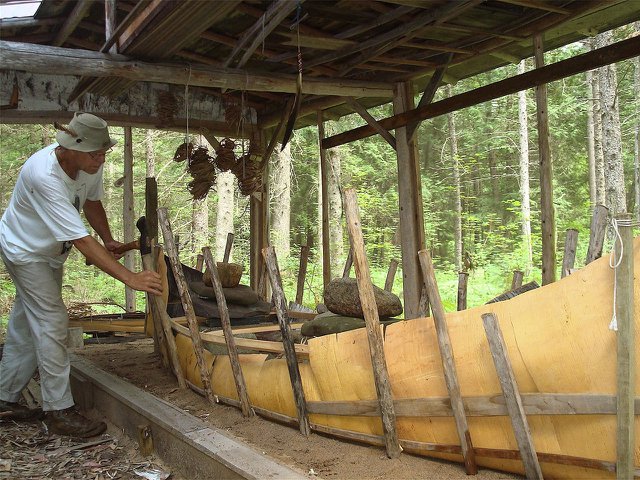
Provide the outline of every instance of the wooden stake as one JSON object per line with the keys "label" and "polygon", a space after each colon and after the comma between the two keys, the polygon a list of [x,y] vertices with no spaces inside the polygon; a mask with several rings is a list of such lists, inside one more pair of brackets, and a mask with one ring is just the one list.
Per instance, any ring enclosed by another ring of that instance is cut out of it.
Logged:
{"label": "wooden stake", "polygon": [[386,450],[388,457],[395,458],[399,456],[402,450],[399,443],[396,425],[396,416],[394,408],[390,382],[385,359],[383,343],[379,317],[372,284],[368,262],[365,254],[360,215],[356,195],[354,189],[347,189],[345,193],[345,210],[359,294],[365,321],[378,400],[380,407]]}
{"label": "wooden stake", "polygon": [[397,259],[392,259],[387,273],[387,276],[385,281],[384,290],[390,292],[392,291],[393,286],[397,269],[399,262]]}
{"label": "wooden stake", "polygon": [[568,229],[566,232],[563,261],[562,265],[561,278],[563,278],[569,275],[573,269],[575,261],[576,252],[578,237],[578,231],[574,229]]}
{"label": "wooden stake", "polygon": [[465,272],[459,272],[458,281],[457,306],[457,311],[467,310],[467,290],[469,273]]}
{"label": "wooden stake", "polygon": [[287,304],[282,285],[275,250],[271,245],[262,249],[262,254],[264,258],[272,288],[276,311],[281,333],[292,387],[296,406],[300,432],[307,437],[310,433],[310,427],[305,397],[302,383],[289,324],[286,314],[287,310]]}
{"label": "wooden stake", "polygon": [[589,245],[585,265],[590,263],[601,256],[604,243],[609,210],[605,205],[595,205],[590,227],[590,234]]}
{"label": "wooden stake", "polygon": [[195,269],[202,272],[203,269],[204,257],[202,254],[198,254],[197,257],[196,262]]}
{"label": "wooden stake", "polygon": [[[211,275],[212,285],[215,295],[219,311],[221,323],[228,351],[228,354],[231,366],[243,416],[248,417],[254,415],[254,411],[251,407],[246,385],[240,363],[237,348],[231,326],[226,300],[219,277],[216,263],[213,258],[209,247],[204,247],[203,252],[206,266]],[[233,237],[231,233],[231,240],[233,242]]]}
{"label": "wooden stake", "polygon": [[615,315],[617,326],[617,463],[616,475],[618,480],[634,478],[635,420],[634,398],[635,394],[635,341],[634,308],[634,261],[633,240],[630,214],[621,214],[616,217],[617,225],[621,241],[621,246],[617,243],[615,248],[616,256],[616,263],[621,262],[615,271]]}
{"label": "wooden stake", "polygon": [[224,253],[223,260],[224,263],[228,263],[230,258],[230,255],[234,240],[234,234],[230,232],[229,232],[227,236],[227,239]]}
{"label": "wooden stake", "polygon": [[297,282],[296,298],[295,302],[301,306],[303,302],[304,292],[304,287],[306,276],[308,262],[309,250],[309,246],[304,244],[301,248],[299,268]]}
{"label": "wooden stake", "polygon": [[171,264],[174,276],[180,295],[183,307],[188,324],[191,338],[206,397],[211,404],[216,404],[211,387],[210,373],[205,360],[201,337],[193,305],[180,261],[178,255],[166,208],[158,208],[158,215],[161,229],[163,234],[165,248]]}
{"label": "wooden stake", "polygon": [[522,271],[516,270],[513,273],[511,288],[510,290],[514,290],[522,286],[524,273]]}
{"label": "wooden stake", "polygon": [[353,250],[350,248],[346,259],[342,278],[344,279],[349,278],[350,271],[353,263]]}
{"label": "wooden stake", "polygon": [[519,391],[513,370],[507,352],[503,336],[495,314],[491,313],[482,314],[482,319],[487,338],[510,418],[523,463],[527,479],[543,479],[540,467]]}
{"label": "wooden stake", "polygon": [[321,198],[322,243],[323,287],[326,288],[330,282],[332,277],[331,272],[330,226],[329,221],[329,206],[328,189],[329,165],[327,156],[327,152],[322,146],[322,141],[324,137],[324,120],[322,110],[319,110],[317,116],[320,162]]}
{"label": "wooden stake", "polygon": [[[163,301],[161,296],[157,296],[152,294],[147,294],[147,299],[154,321],[155,331],[162,335],[162,341],[159,334],[159,343],[166,348],[166,354],[168,358],[164,359],[166,366],[170,366],[176,377],[180,388],[187,388],[181,366],[179,362],[175,340],[171,326],[170,320],[166,312],[166,306]],[[144,270],[153,271],[157,271],[157,267],[153,264],[153,248],[151,252],[142,256],[142,262]]]}
{"label": "wooden stake", "polygon": [[419,303],[419,316],[426,317],[430,316],[430,310],[429,299],[426,287],[424,283],[421,289],[421,293]]}
{"label": "wooden stake", "polygon": [[454,414],[458,435],[461,443],[462,453],[464,460],[466,473],[472,475],[477,474],[477,467],[466,415],[463,404],[454,360],[454,356],[445,317],[445,313],[437,285],[431,257],[427,250],[420,250],[418,254],[425,284],[433,313],[433,317],[443,366],[445,380],[451,401],[451,406]]}

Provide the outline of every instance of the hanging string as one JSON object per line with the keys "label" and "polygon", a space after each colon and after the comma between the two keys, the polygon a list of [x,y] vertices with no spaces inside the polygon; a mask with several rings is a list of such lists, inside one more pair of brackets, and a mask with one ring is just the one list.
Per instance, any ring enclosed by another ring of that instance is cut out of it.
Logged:
{"label": "hanging string", "polygon": [[[611,222],[614,237],[614,241],[609,260],[609,265],[614,271],[613,302],[613,308],[612,319],[609,325],[609,329],[613,331],[617,331],[616,303],[617,289],[617,270],[622,261],[624,253],[624,247],[619,230],[619,226],[628,227],[638,226],[639,222],[628,220],[619,220],[612,217]],[[616,248],[619,243],[620,248],[619,256],[616,255]]]}

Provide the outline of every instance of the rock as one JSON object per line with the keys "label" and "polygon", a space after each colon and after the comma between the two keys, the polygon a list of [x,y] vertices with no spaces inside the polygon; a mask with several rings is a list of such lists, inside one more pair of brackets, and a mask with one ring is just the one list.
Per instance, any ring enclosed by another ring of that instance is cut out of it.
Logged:
{"label": "rock", "polygon": [[[329,283],[325,289],[324,296],[325,304],[329,311],[338,314],[346,316],[364,318],[357,285],[356,279],[350,278],[336,278]],[[393,317],[401,314],[403,310],[400,300],[394,293],[388,292],[373,285],[374,294],[378,310],[379,317]]]}
{"label": "rock", "polygon": [[[318,315],[312,320],[304,323],[301,328],[301,334],[306,337],[316,337],[330,334],[334,334],[365,327],[365,319],[339,315],[330,312],[326,312]],[[385,325],[399,321],[395,319],[381,319],[381,324]]]}
{"label": "rock", "polygon": [[[245,285],[237,285],[239,286],[228,288],[223,287],[223,293],[228,304],[243,305],[249,306],[257,303],[260,299],[256,292],[249,286]],[[207,286],[202,282],[192,281],[189,286],[195,293],[202,297],[215,300],[216,299],[213,287]]]}

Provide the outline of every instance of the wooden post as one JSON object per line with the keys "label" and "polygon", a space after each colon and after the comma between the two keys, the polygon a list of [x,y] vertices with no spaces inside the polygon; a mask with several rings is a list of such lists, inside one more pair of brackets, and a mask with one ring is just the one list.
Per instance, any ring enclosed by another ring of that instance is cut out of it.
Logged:
{"label": "wooden post", "polygon": [[423,283],[421,290],[421,294],[419,304],[419,315],[422,317],[426,317],[430,316],[430,312],[429,299],[426,287]]}
{"label": "wooden post", "polygon": [[467,290],[469,273],[465,272],[459,272],[458,280],[457,309],[458,311],[467,310]]}
{"label": "wooden post", "polygon": [[[420,315],[419,310],[422,281],[420,270],[416,257],[416,252],[425,248],[424,237],[423,203],[422,198],[420,168],[415,142],[408,140],[407,127],[398,127],[396,131],[396,143],[398,175],[399,225],[401,236],[404,312],[407,319],[415,318]],[[393,102],[394,114],[402,113],[413,109],[414,104],[411,83],[399,83],[395,85]]]}
{"label": "wooden post", "polygon": [[448,391],[463,455],[466,473],[470,475],[477,475],[477,467],[464,406],[462,400],[455,364],[453,351],[446,322],[445,313],[437,285],[431,257],[427,250],[420,250],[418,255],[426,288],[431,305],[440,353],[443,365],[444,375]]}
{"label": "wooden post", "polygon": [[310,433],[310,426],[308,416],[308,412],[294,346],[290,330],[288,319],[286,315],[287,309],[287,304],[282,285],[275,250],[271,245],[262,250],[273,292],[275,303],[276,312],[282,336],[284,349],[286,358],[297,411],[300,432],[307,437]]}
{"label": "wooden post", "polygon": [[158,202],[157,183],[155,177],[146,177],[145,188],[145,221],[148,240],[158,240],[158,218],[157,214]]}
{"label": "wooden post", "polygon": [[379,317],[370,275],[369,267],[364,248],[364,242],[360,225],[361,220],[355,192],[352,188],[345,191],[345,211],[351,246],[353,254],[358,290],[364,316],[369,344],[369,348],[377,394],[382,420],[386,450],[388,457],[395,458],[399,456],[402,450],[399,443],[396,425],[396,418],[391,387],[385,357]]}
{"label": "wooden post", "polygon": [[509,414],[524,466],[525,473],[528,480],[538,479],[542,480],[543,478],[524,409],[515,377],[507,352],[503,336],[495,314],[491,313],[482,314],[482,320],[498,377],[503,393],[507,410]]}
{"label": "wooden post", "polygon": [[635,351],[634,298],[634,249],[630,214],[621,214],[616,217],[616,222],[622,244],[619,249],[617,243],[615,250],[616,266],[614,279],[615,285],[615,315],[617,326],[617,456],[616,461],[617,465],[616,474],[618,480],[634,478],[635,422],[634,398],[635,394]]}
{"label": "wooden post", "polygon": [[[216,263],[213,258],[209,247],[204,247],[203,252],[206,266],[211,275],[212,283],[219,311],[221,323],[228,351],[229,358],[233,374],[237,392],[243,416],[248,417],[255,414],[251,406],[247,389],[240,363],[237,349],[231,326],[226,300],[219,277]],[[233,234],[230,234],[231,241],[233,241]],[[231,247],[228,241],[227,246]]]}
{"label": "wooden post", "polygon": [[322,238],[321,237],[322,246],[323,280],[323,287],[326,288],[331,280],[330,236],[329,213],[328,182],[329,168],[326,151],[322,146],[322,141],[324,137],[324,122],[322,110],[318,110],[317,118],[319,144],[320,164],[321,198]]}
{"label": "wooden post", "polygon": [[[260,280],[264,267],[261,251],[268,243],[269,234],[268,230],[269,222],[269,197],[268,182],[263,182],[261,191],[254,193],[250,197],[250,285],[255,291]],[[269,174],[269,165],[266,161],[263,168],[263,178],[267,179]],[[264,145],[264,133],[261,136]],[[264,296],[268,295],[267,291]]]}
{"label": "wooden post", "polygon": [[344,279],[349,278],[350,271],[353,263],[353,250],[350,248],[346,259],[342,278]]}
{"label": "wooden post", "polygon": [[196,262],[195,269],[199,271],[203,271],[204,257],[202,254],[198,254],[197,257]]}
{"label": "wooden post", "polygon": [[589,245],[585,265],[590,263],[601,256],[604,243],[609,210],[605,205],[595,205],[590,227],[590,234]]}
{"label": "wooden post", "polygon": [[211,404],[216,404],[211,387],[210,371],[206,364],[202,342],[198,325],[193,305],[183,271],[174,242],[174,239],[166,208],[158,208],[158,216],[163,236],[165,249],[170,261],[175,280],[179,291],[183,307],[189,328],[192,342],[206,397]]}
{"label": "wooden post", "polygon": [[391,259],[391,260],[387,274],[386,280],[385,281],[384,290],[391,292],[394,284],[395,277],[399,263],[397,259]]}
{"label": "wooden post", "polygon": [[[159,343],[166,347],[167,362],[167,366],[170,366],[176,377],[180,388],[187,388],[182,369],[179,362],[175,340],[168,315],[166,312],[166,306],[163,301],[161,296],[157,296],[152,294],[147,294],[147,298],[154,322],[154,332],[158,332]],[[142,255],[142,262],[144,270],[157,271],[157,267],[154,263],[153,248],[149,253]]]}
{"label": "wooden post", "polygon": [[578,237],[578,231],[575,229],[568,229],[566,232],[563,261],[562,266],[561,279],[569,275],[573,269],[575,261],[576,252]]}
{"label": "wooden post", "polygon": [[230,232],[229,232],[227,236],[227,239],[224,253],[223,260],[224,263],[228,263],[230,258],[230,255],[234,240],[234,234]]}
{"label": "wooden post", "polygon": [[[124,180],[123,187],[123,217],[124,243],[132,242],[135,238],[135,220],[133,182],[133,160],[132,131],[131,127],[124,126],[124,167],[123,176]],[[127,313],[136,311],[136,291],[125,285],[125,304]],[[124,266],[131,271],[135,271],[135,251],[129,251],[124,254]]]}
{"label": "wooden post", "polygon": [[297,283],[296,298],[295,302],[301,306],[303,302],[304,291],[304,287],[306,276],[308,262],[309,250],[309,245],[302,245],[300,253],[300,259]]}
{"label": "wooden post", "polygon": [[514,290],[522,286],[523,282],[524,273],[523,272],[518,270],[514,270],[513,273],[511,288],[510,290]]}
{"label": "wooden post", "polygon": [[[553,166],[549,143],[548,108],[546,83],[535,87],[536,95],[538,130],[538,140],[540,164],[540,187],[541,203],[540,208],[541,212],[542,262],[542,284],[545,285],[556,281],[556,232],[555,213],[553,201]],[[544,67],[544,52],[542,36],[539,34],[534,37],[535,63],[537,69]]]}

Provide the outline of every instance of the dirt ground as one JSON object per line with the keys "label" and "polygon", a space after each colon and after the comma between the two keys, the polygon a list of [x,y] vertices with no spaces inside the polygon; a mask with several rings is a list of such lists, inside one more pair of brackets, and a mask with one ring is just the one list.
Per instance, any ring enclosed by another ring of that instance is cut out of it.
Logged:
{"label": "dirt ground", "polygon": [[[388,459],[383,449],[340,441],[314,433],[306,438],[293,428],[268,421],[259,417],[244,418],[239,409],[223,405],[212,406],[201,396],[190,390],[179,390],[174,377],[161,368],[158,357],[153,353],[153,340],[138,337],[127,342],[86,345],[83,349],[78,349],[73,352],[83,356],[104,370],[112,373],[192,414],[216,428],[223,430],[284,464],[308,473],[309,478],[372,480],[376,479],[411,480],[418,478],[438,480],[469,479],[461,465],[405,454],[396,459]],[[518,479],[523,477],[482,468],[475,478],[479,480]]]}

